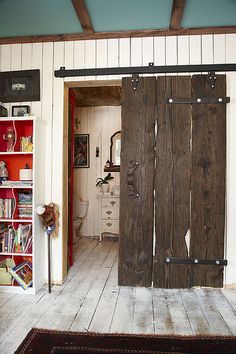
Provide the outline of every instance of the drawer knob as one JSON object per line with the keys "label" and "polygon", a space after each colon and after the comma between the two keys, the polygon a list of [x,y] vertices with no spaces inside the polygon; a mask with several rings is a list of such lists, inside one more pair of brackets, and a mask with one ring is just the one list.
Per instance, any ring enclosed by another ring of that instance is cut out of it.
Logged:
{"label": "drawer knob", "polygon": [[113,207],[116,203],[116,201],[111,201],[110,203]]}
{"label": "drawer knob", "polygon": [[112,223],[108,222],[110,223],[106,223],[106,224],[108,227],[112,226]]}
{"label": "drawer knob", "polygon": [[113,213],[111,211],[108,211],[105,213],[109,215]]}

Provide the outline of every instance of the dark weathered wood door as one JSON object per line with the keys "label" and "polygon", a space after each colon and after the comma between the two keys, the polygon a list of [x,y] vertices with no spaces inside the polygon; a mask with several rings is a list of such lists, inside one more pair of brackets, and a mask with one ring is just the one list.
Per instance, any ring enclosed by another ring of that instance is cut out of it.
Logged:
{"label": "dark weathered wood door", "polygon": [[[124,78],[122,81],[122,135],[120,185],[121,183],[120,208],[120,229],[119,252],[118,281],[120,285],[141,286],[150,287],[152,282],[153,232],[154,194],[153,190],[154,170],[155,123],[156,101],[156,80],[154,77],[139,78],[137,90],[133,90],[133,84],[131,78]],[[128,194],[133,192],[133,197]]]}
{"label": "dark weathered wood door", "polygon": [[[122,131],[120,225],[119,269],[119,285],[133,285],[150,286],[152,281],[154,287],[175,288],[185,288],[195,286],[208,286],[219,287],[223,285],[223,265],[205,265],[194,263],[187,264],[189,259],[224,259],[225,197],[226,144],[226,105],[217,103],[192,103],[170,104],[169,99],[179,98],[184,99],[226,97],[226,87],[225,76],[217,76],[214,90],[209,83],[207,75],[195,75],[191,77],[182,76],[151,78],[141,78],[137,90],[133,90],[132,80],[128,78],[123,80]],[[135,198],[130,198],[129,191],[133,184],[139,196]],[[129,163],[138,161],[138,165],[130,176]],[[177,257],[180,264],[166,262],[166,258]],[[155,237],[153,241],[153,229],[155,215]]]}

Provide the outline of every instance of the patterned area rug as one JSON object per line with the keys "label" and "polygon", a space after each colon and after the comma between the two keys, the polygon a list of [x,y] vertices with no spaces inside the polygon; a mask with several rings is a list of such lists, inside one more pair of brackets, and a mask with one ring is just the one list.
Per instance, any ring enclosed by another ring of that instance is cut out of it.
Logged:
{"label": "patterned area rug", "polygon": [[116,354],[174,354],[236,354],[236,337],[222,336],[172,336],[168,335],[164,336],[156,335],[100,334],[96,333],[57,331],[33,328],[26,337],[15,353],[18,354],[79,354],[93,353]]}

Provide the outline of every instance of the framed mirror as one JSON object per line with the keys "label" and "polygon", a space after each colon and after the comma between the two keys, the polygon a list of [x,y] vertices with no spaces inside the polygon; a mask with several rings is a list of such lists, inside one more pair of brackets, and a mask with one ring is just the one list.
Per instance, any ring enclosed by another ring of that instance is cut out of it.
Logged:
{"label": "framed mirror", "polygon": [[111,137],[110,154],[110,162],[111,166],[120,166],[120,162],[121,144],[121,131],[116,131]]}

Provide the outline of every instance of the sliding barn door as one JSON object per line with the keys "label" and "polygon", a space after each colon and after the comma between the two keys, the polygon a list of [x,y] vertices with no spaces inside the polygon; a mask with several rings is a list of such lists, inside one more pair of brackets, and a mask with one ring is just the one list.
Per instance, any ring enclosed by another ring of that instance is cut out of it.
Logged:
{"label": "sliding barn door", "polygon": [[154,202],[154,186],[153,188],[154,172],[155,121],[156,105],[156,78],[144,77],[146,78],[140,78],[136,90],[134,90],[132,78],[124,78],[122,81],[122,91],[123,95],[122,104],[122,132],[121,163],[121,169],[120,221],[119,260],[118,273],[118,279],[119,285],[140,286],[150,287],[152,281],[153,247]]}
{"label": "sliding barn door", "polygon": [[[226,97],[226,85],[225,76],[217,75],[214,89],[207,75],[196,75],[192,77],[180,76],[152,78],[140,78],[135,91],[131,77],[123,80],[121,176],[120,217],[119,276],[119,284],[133,286],[151,286],[165,288],[186,288],[194,286],[204,286],[221,287],[223,283],[224,234],[225,224],[225,183],[226,161],[226,105],[222,99]],[[155,220],[155,239],[153,235],[154,218]],[[153,243],[155,246],[153,255]]]}

